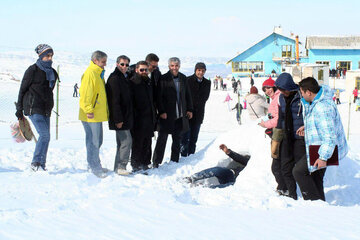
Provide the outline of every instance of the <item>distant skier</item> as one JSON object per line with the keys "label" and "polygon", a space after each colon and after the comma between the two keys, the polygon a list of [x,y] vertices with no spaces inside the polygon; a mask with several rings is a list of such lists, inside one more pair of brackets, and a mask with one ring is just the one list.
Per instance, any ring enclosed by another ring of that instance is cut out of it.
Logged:
{"label": "distant skier", "polygon": [[78,97],[78,91],[79,87],[78,87],[77,83],[75,83],[74,88],[73,98],[74,97]]}
{"label": "distant skier", "polygon": [[235,183],[236,179],[239,174],[246,166],[251,156],[247,154],[241,154],[234,152],[227,148],[226,144],[221,144],[219,147],[224,153],[232,159],[228,162],[224,164],[224,167],[222,163],[215,167],[209,168],[196,173],[189,177],[186,177],[185,180],[193,186],[201,186],[213,188],[217,188],[217,187],[221,188],[226,187]]}

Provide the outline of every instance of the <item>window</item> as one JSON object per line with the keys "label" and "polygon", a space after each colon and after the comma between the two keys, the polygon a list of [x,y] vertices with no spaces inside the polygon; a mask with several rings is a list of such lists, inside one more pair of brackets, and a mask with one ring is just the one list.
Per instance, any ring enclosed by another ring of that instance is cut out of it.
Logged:
{"label": "window", "polygon": [[283,45],[282,48],[282,57],[291,57],[292,55],[292,46],[290,45]]}
{"label": "window", "polygon": [[323,81],[324,79],[324,69],[323,71],[322,69],[318,71],[318,81]]}
{"label": "window", "polygon": [[360,77],[356,77],[355,87],[357,87],[357,89],[360,89]]}
{"label": "window", "polygon": [[330,61],[316,61],[316,64],[322,64],[330,66]]}
{"label": "window", "polygon": [[262,72],[264,71],[263,66],[263,62],[257,61],[247,61],[249,62],[244,61],[242,62],[232,62],[232,68],[233,72],[252,72],[250,71],[254,70],[254,72]]}
{"label": "window", "polygon": [[336,63],[336,67],[339,68],[349,70],[351,69],[351,61],[337,61]]}

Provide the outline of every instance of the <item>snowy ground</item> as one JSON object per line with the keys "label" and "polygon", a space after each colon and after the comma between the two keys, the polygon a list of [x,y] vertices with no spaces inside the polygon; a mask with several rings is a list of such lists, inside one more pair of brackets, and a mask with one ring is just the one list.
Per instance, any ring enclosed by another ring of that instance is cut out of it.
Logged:
{"label": "snowy ground", "polygon": [[[150,170],[148,176],[139,174],[129,177],[118,176],[111,172],[105,179],[98,179],[86,170],[86,153],[83,127],[77,119],[78,109],[78,98],[72,98],[72,84],[64,83],[61,88],[60,107],[59,140],[55,140],[55,119],[52,118],[52,137],[48,154],[48,172],[32,172],[29,168],[34,146],[33,142],[17,144],[12,141],[9,128],[9,120],[15,120],[13,103],[16,99],[19,83],[3,77],[1,81],[0,97],[2,102],[0,106],[0,127],[0,239],[161,239],[360,239],[360,128],[357,124],[360,120],[360,112],[351,112],[349,151],[348,157],[341,162],[339,167],[328,168],[325,177],[325,188],[327,202],[295,200],[278,196],[274,191],[276,184],[270,169],[271,164],[269,139],[265,138],[264,131],[248,118],[246,110],[243,115],[244,124],[240,126],[236,123],[235,112],[229,112],[224,100],[227,93],[235,100],[237,96],[225,91],[213,91],[206,107],[205,120],[200,132],[197,153],[187,158],[181,158],[179,163],[169,163],[170,148],[170,139],[168,144],[163,165],[158,169]],[[252,155],[248,165],[240,174],[235,185],[223,189],[193,188],[182,182],[182,178],[205,168],[211,167],[227,158],[218,148],[220,143],[226,143],[232,150],[248,152]],[[108,130],[105,122],[104,127],[104,142],[101,151],[101,159],[104,167],[112,169],[115,155],[115,133]],[[346,101],[338,107],[347,131],[348,105]],[[255,79],[255,84],[260,88],[263,79]],[[336,86],[341,88],[344,83],[339,81]],[[244,80],[243,86],[246,90],[249,86]],[[19,71],[13,74],[20,76],[23,74]]]}

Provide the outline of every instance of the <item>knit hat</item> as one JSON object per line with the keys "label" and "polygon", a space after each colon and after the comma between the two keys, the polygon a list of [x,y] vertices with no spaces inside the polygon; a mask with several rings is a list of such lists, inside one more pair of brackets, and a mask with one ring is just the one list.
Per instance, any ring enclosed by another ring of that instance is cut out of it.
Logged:
{"label": "knit hat", "polygon": [[250,89],[250,94],[257,94],[258,93],[258,89],[254,86],[253,85]]}
{"label": "knit hat", "polygon": [[202,69],[206,70],[206,65],[202,62],[197,62],[199,63],[196,63],[194,72],[195,71],[198,69]]}
{"label": "knit hat", "polygon": [[270,87],[275,87],[275,82],[271,77],[269,78],[263,82],[262,87],[262,89],[265,93],[265,87],[272,88]]}
{"label": "knit hat", "polygon": [[35,52],[39,55],[40,60],[41,59],[45,56],[50,53],[54,53],[52,48],[50,48],[52,47],[46,44],[40,44],[35,48]]}

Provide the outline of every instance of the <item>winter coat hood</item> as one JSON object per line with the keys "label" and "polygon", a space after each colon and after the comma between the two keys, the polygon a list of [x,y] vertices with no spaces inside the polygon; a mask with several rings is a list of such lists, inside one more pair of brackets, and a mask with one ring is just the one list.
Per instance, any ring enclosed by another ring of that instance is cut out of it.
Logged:
{"label": "winter coat hood", "polygon": [[279,76],[275,82],[276,87],[282,89],[290,91],[296,91],[300,88],[299,87],[298,85],[294,83],[292,76],[288,73],[283,73],[279,75]]}

